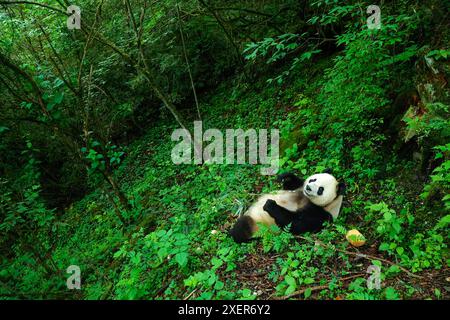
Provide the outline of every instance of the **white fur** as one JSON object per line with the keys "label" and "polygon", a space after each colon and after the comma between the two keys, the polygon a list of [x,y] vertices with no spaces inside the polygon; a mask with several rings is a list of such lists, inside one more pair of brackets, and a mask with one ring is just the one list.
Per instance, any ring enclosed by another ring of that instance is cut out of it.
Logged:
{"label": "white fur", "polygon": [[245,214],[248,215],[256,222],[262,223],[268,226],[275,224],[275,220],[265,211],[264,211],[263,207],[268,199],[271,199],[277,202],[277,204],[291,211],[295,211],[299,208],[300,204],[296,200],[300,191],[288,191],[282,190],[277,192],[269,194],[265,194],[258,198],[258,200],[249,208]]}
{"label": "white fur", "polygon": [[341,208],[343,200],[343,196],[341,195],[339,195],[331,204],[327,205],[324,209],[332,215],[334,221],[335,220],[336,220],[340,212],[340,208]]}

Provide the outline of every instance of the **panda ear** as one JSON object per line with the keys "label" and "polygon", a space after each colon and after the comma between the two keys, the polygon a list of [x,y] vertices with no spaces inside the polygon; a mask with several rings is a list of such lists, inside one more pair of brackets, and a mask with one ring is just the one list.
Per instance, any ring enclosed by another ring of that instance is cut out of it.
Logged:
{"label": "panda ear", "polygon": [[322,173],[325,173],[332,174],[332,169],[330,168],[325,169]]}
{"label": "panda ear", "polygon": [[338,195],[343,195],[345,193],[346,189],[346,184],[343,182],[339,182],[337,192]]}

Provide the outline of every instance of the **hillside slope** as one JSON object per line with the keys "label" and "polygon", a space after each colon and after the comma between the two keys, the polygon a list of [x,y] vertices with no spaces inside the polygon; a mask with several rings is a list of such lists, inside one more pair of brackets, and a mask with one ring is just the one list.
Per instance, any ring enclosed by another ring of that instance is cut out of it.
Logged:
{"label": "hillside slope", "polygon": [[[298,136],[319,126],[313,116],[319,109],[313,97],[302,94],[302,84],[294,83],[281,90],[271,89],[264,84],[258,89],[236,89],[232,83],[222,87],[201,103],[201,110],[205,112],[204,121],[209,128],[238,128],[250,123],[256,128],[280,127],[284,152],[282,159],[284,170],[293,170],[304,176],[327,167],[335,167],[335,174],[346,181],[348,189],[342,213],[336,224],[330,225],[319,234],[297,238],[279,230],[262,230],[259,241],[238,246],[226,234],[239,213],[262,192],[279,188],[273,177],[260,175],[258,165],[173,165],[169,154],[175,143],[170,140],[170,132],[177,127],[164,120],[127,148],[126,159],[116,175],[135,207],[132,212],[123,212],[128,223],[124,226],[117,217],[117,212],[101,188],[69,208],[58,222],[54,233],[55,245],[52,259],[60,271],[71,264],[80,266],[82,274],[82,290],[68,292],[65,287],[65,274],[53,277],[42,285],[43,269],[28,269],[21,282],[21,290],[35,286],[43,289],[35,297],[59,297],[87,299],[244,299],[284,297],[342,299],[442,298],[447,296],[448,270],[445,264],[447,217],[439,222],[443,215],[425,208],[418,196],[423,190],[424,181],[413,160],[400,159],[385,146],[374,146],[363,151],[358,145],[353,146],[350,154],[344,154],[338,140],[329,140],[326,133],[315,140],[301,140]],[[369,291],[366,286],[368,265],[381,265],[382,289]],[[360,230],[367,239],[366,245],[358,249],[352,248],[343,236],[351,227]],[[26,264],[26,257],[11,263],[6,272]]]}

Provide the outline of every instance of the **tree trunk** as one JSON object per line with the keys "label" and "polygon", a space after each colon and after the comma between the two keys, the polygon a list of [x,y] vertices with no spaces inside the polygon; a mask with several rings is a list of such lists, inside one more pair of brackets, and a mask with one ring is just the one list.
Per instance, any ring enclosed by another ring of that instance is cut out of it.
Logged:
{"label": "tree trunk", "polygon": [[128,211],[132,209],[126,197],[119,187],[115,179],[110,173],[106,172],[102,172],[105,177],[112,187],[115,194],[118,198],[120,203],[124,209]]}

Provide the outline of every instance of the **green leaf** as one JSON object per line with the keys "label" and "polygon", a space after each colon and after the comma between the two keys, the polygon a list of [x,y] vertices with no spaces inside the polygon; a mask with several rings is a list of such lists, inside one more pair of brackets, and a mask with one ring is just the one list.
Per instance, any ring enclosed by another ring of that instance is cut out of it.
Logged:
{"label": "green leaf", "polygon": [[377,260],[371,260],[372,264],[376,266],[381,267],[382,266],[381,261]]}
{"label": "green leaf", "polygon": [[175,257],[176,262],[182,267],[186,265],[187,263],[188,257],[188,253],[184,252],[183,252],[176,254]]}
{"label": "green leaf", "polygon": [[291,276],[290,275],[286,275],[285,278],[285,280],[288,285],[296,287],[296,283],[295,279]]}
{"label": "green leaf", "polygon": [[384,218],[386,221],[390,221],[392,218],[392,214],[388,211],[387,210],[384,214]]}
{"label": "green leaf", "polygon": [[399,267],[400,266],[395,265],[391,265],[393,266],[390,266],[386,273],[389,274],[396,274],[400,272],[401,271]]}
{"label": "green leaf", "polygon": [[243,289],[242,291],[242,295],[243,297],[247,297],[251,296],[252,293],[250,289]]}
{"label": "green leaf", "polygon": [[305,300],[306,299],[310,297],[312,292],[311,288],[307,288],[304,293]]}
{"label": "green leaf", "polygon": [[53,98],[53,102],[56,104],[60,104],[62,101],[64,97],[64,92],[60,92],[56,94]]}
{"label": "green leaf", "polygon": [[392,287],[388,287],[385,289],[385,293],[386,299],[391,300],[398,300],[399,298],[399,296],[395,289]]}
{"label": "green leaf", "polygon": [[435,296],[438,298],[442,297],[441,296],[441,291],[437,288],[435,288],[434,291]]}
{"label": "green leaf", "polygon": [[[440,229],[445,227],[449,225],[450,223],[450,215],[445,215],[447,216],[442,217],[436,225],[435,229]],[[450,195],[446,195],[444,198],[444,200],[450,199]]]}
{"label": "green leaf", "polygon": [[213,268],[216,269],[223,265],[223,261],[221,259],[214,257],[211,260],[212,265],[213,263]]}
{"label": "green leaf", "polygon": [[224,283],[220,281],[216,281],[214,288],[214,289],[219,290],[223,289],[224,285]]}
{"label": "green leaf", "polygon": [[291,285],[289,285],[284,294],[287,295],[289,295],[293,293],[294,291],[295,293],[296,287]]}

